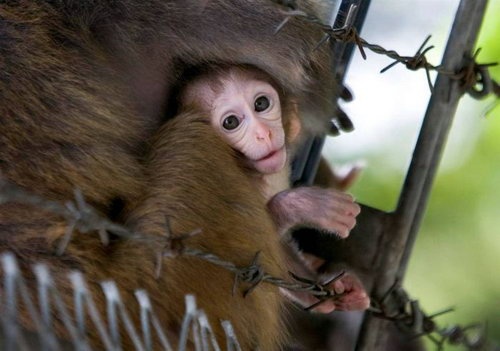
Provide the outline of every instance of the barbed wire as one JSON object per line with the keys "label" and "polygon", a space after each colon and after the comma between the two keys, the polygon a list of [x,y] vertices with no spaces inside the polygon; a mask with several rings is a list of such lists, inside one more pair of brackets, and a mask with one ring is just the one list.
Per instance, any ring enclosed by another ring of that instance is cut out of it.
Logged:
{"label": "barbed wire", "polygon": [[441,327],[435,322],[435,318],[455,310],[453,308],[449,308],[431,315],[427,315],[421,308],[418,300],[411,299],[398,281],[397,281],[380,300],[372,299],[372,305],[369,310],[374,316],[394,322],[397,327],[406,335],[411,339],[423,337],[426,337],[434,343],[438,351],[441,351],[446,343],[457,346],[462,346],[469,351],[500,351],[500,347],[487,340],[486,329],[486,324],[476,323],[464,326],[458,325],[459,324],[446,327]]}
{"label": "barbed wire", "polygon": [[324,23],[316,16],[305,12],[299,9],[294,0],[271,0],[287,8],[283,13],[285,18],[276,28],[275,33],[278,33],[293,18],[299,18],[310,23],[313,23],[321,28],[325,34],[321,40],[316,44],[314,51],[330,40],[346,43],[352,43],[356,45],[364,60],[367,56],[364,47],[375,53],[380,55],[384,55],[394,60],[394,62],[382,69],[381,73],[385,72],[399,63],[404,65],[407,69],[415,71],[425,69],[428,84],[432,93],[433,87],[430,72],[435,71],[452,79],[459,81],[462,89],[474,98],[481,99],[491,94],[500,99],[500,91],[498,83],[492,79],[489,73],[489,67],[495,66],[499,63],[484,63],[480,64],[476,62],[480,49],[466,57],[464,66],[453,72],[445,69],[439,65],[434,65],[429,62],[426,55],[435,46],[426,46],[431,37],[430,35],[426,38],[414,55],[410,56],[404,56],[393,50],[389,50],[377,44],[370,43],[364,39],[360,37],[356,30],[353,26],[354,14],[356,10],[356,5],[351,5],[346,15],[345,25],[340,28],[336,28]]}
{"label": "barbed wire", "polygon": [[[394,50],[388,50],[379,45],[370,43],[360,37],[353,25],[355,5],[351,5],[346,15],[344,25],[339,29],[323,23],[315,16],[300,10],[294,0],[272,0],[275,2],[288,8],[284,13],[285,18],[276,28],[276,34],[293,18],[299,18],[305,21],[319,25],[325,34],[321,40],[315,45],[313,52],[329,41],[348,43],[356,45],[363,59],[367,58],[365,48],[377,54],[390,57],[394,61],[379,72],[384,73],[398,64],[403,64],[407,69],[416,71],[424,68],[430,92],[434,92],[430,72],[435,71],[449,78],[460,82],[460,87],[472,97],[476,99],[481,99],[491,94],[500,99],[500,85],[489,75],[489,68],[498,64],[491,63],[481,64],[476,62],[481,49],[477,49],[474,53],[466,56],[464,66],[455,71],[450,71],[439,65],[432,65],[425,55],[435,47],[427,44],[432,36],[428,35],[413,56],[403,56]],[[380,302],[372,299],[373,306],[369,309],[374,316],[392,321],[407,335],[412,335],[416,338],[425,336],[435,343],[437,350],[442,350],[445,343],[462,346],[471,351],[481,350],[494,351],[499,351],[500,347],[487,341],[486,334],[486,328],[484,324],[473,324],[465,326],[457,325],[446,327],[439,327],[434,318],[453,310],[449,309],[432,315],[425,314],[420,307],[418,300],[410,300],[409,296],[397,282]],[[388,299],[390,302],[391,312],[387,309]]]}
{"label": "barbed wire", "polygon": [[[14,202],[32,205],[60,216],[68,223],[67,228],[56,250],[57,255],[63,255],[76,231],[82,234],[98,233],[103,246],[109,243],[109,232],[123,238],[160,243],[155,271],[157,278],[161,273],[162,259],[183,256],[196,257],[234,273],[233,294],[241,281],[251,286],[243,292],[245,296],[250,293],[261,283],[269,283],[288,290],[308,292],[318,298],[319,302],[306,309],[311,309],[324,302],[342,296],[327,288],[331,283],[342,277],[343,273],[324,283],[319,283],[291,274],[292,281],[272,276],[265,272],[259,262],[260,252],[255,253],[254,259],[248,266],[240,267],[213,254],[187,247],[186,242],[193,236],[203,234],[201,228],[173,237],[168,219],[164,236],[160,237],[144,235],[107,219],[85,201],[83,194],[76,189],[74,193],[74,200],[63,203],[46,199],[26,191],[0,176],[0,204]],[[429,35],[413,56],[402,56],[396,52],[368,42],[359,36],[352,24],[353,13],[352,9],[348,12],[345,24],[342,28],[334,28],[321,22],[318,18],[299,10],[293,0],[282,1],[274,0],[290,9],[284,12],[285,18],[276,28],[277,33],[294,17],[319,25],[326,34],[315,46],[314,51],[331,40],[355,44],[363,58],[367,58],[365,48],[377,54],[384,55],[395,61],[380,71],[385,72],[399,63],[411,70],[425,69],[429,88],[433,90],[430,72],[434,71],[461,82],[462,89],[477,99],[493,94],[500,98],[499,84],[490,77],[488,68],[497,63],[477,64],[479,49],[467,59],[466,65],[455,72],[451,72],[430,63],[425,55],[434,47],[427,45],[430,39]],[[77,325],[69,323],[69,314],[63,307],[46,268],[39,266],[35,269],[45,303],[40,302],[41,316],[28,297],[27,289],[11,256],[2,256],[6,278],[6,301],[11,301],[1,310],[6,312],[0,317],[7,340],[18,340],[20,333],[16,323],[11,323],[16,315],[16,295],[18,291],[35,323],[41,330],[42,349],[60,350],[54,335],[50,331],[50,311],[42,306],[50,306],[49,296],[55,297],[56,306],[68,328],[78,350],[90,350],[89,345],[82,341],[85,329],[83,309],[77,309]],[[134,330],[114,282],[104,282],[102,286],[108,307],[115,317],[107,330],[99,317],[81,275],[71,275],[74,283],[75,293],[81,301],[86,301],[91,317],[98,328],[106,348],[111,350],[120,343],[117,320],[122,320],[137,349],[150,349],[151,339],[151,327],[156,330],[165,350],[173,350],[161,329],[145,292],[137,291],[136,295],[141,307],[143,338]],[[483,330],[481,325],[475,324],[463,327],[457,325],[440,329],[433,319],[442,313],[427,316],[420,308],[417,300],[411,300],[405,294],[400,294],[401,304],[398,314],[389,314],[385,311],[383,302],[372,309],[374,315],[394,321],[399,327],[417,331],[415,337],[426,336],[435,342],[440,351],[445,343],[465,346],[469,350],[478,350],[486,344],[484,334],[480,332],[478,338],[470,338],[469,331]],[[204,312],[198,310],[193,297],[187,297],[185,317],[181,331],[181,345],[187,343],[188,334],[194,329],[196,350],[205,350],[201,345],[211,344],[217,350],[216,342]],[[223,325],[233,350],[240,350],[230,323],[224,321]],[[25,345],[8,342],[6,350],[30,349]]]}
{"label": "barbed wire", "polygon": [[59,255],[63,255],[76,230],[82,234],[98,233],[101,241],[105,246],[109,241],[109,233],[128,239],[152,243],[153,247],[157,247],[155,275],[160,276],[163,257],[174,258],[180,256],[186,256],[195,257],[223,268],[235,274],[233,289],[234,294],[239,283],[247,283],[251,287],[244,291],[244,297],[262,283],[268,283],[291,291],[306,292],[316,297],[319,301],[312,306],[307,307],[306,310],[313,308],[331,299],[337,299],[345,295],[336,293],[333,289],[328,288],[330,284],[341,278],[344,274],[343,272],[324,283],[315,282],[290,273],[293,282],[285,279],[273,276],[264,271],[259,262],[260,251],[256,253],[252,262],[247,266],[241,267],[225,260],[214,254],[186,246],[186,242],[191,237],[202,234],[202,229],[198,228],[191,232],[174,236],[167,217],[164,236],[154,236],[132,231],[127,227],[113,222],[104,217],[85,201],[83,194],[78,190],[74,191],[74,201],[68,201],[63,204],[57,201],[49,200],[43,197],[24,190],[6,179],[0,173],[0,205],[11,202],[32,205],[60,216],[68,223],[65,233],[62,238],[55,253]]}
{"label": "barbed wire", "polygon": [[[39,263],[32,268],[36,281],[35,289],[29,289],[14,253],[7,252],[0,253],[0,271],[3,278],[0,282],[3,294],[0,303],[0,349],[7,351],[27,351],[34,350],[51,351],[68,350],[71,343],[71,350],[82,351],[91,351],[92,347],[88,342],[87,333],[93,326],[101,343],[100,348],[109,351],[123,350],[121,331],[131,340],[133,349],[139,351],[153,351],[153,340],[157,339],[157,346],[166,351],[175,351],[155,313],[150,299],[145,290],[136,290],[134,294],[139,307],[140,324],[137,329],[130,316],[130,307],[124,304],[117,286],[113,281],[101,282],[100,289],[105,301],[105,310],[99,310],[96,305],[93,294],[88,288],[83,273],[75,271],[69,273],[67,277],[72,287],[72,299],[65,301],[47,266]],[[198,308],[194,295],[185,295],[186,308],[179,332],[179,341],[175,350],[184,351],[188,350],[188,336],[192,338],[195,351],[222,350],[217,341],[213,330],[204,311]],[[221,321],[228,351],[242,351],[230,321]],[[34,327],[34,333],[20,327],[20,305],[23,304]],[[63,340],[56,337],[53,321],[61,321],[62,327],[67,333],[67,339]]]}

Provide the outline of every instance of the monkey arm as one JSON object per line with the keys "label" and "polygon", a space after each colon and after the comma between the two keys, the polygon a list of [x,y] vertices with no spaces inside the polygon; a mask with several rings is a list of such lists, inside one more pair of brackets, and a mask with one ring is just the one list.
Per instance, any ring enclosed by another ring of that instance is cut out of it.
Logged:
{"label": "monkey arm", "polygon": [[360,211],[359,205],[355,203],[353,197],[350,195],[334,189],[325,189],[317,187],[301,187],[282,191],[270,199],[267,205],[272,217],[276,224],[280,233],[284,233],[292,227],[300,225],[308,226],[336,234],[343,238],[347,237],[350,231],[356,224],[356,217]]}

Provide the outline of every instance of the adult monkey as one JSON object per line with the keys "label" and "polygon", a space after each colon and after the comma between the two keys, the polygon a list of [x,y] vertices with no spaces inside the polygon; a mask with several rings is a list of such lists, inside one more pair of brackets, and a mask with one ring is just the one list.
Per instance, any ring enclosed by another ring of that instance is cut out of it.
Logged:
{"label": "adult monkey", "polygon": [[[78,2],[68,0],[20,1],[0,3],[0,165],[4,177],[24,188],[52,200],[69,200],[75,188],[80,188],[89,203],[104,215],[121,222],[127,222],[130,209],[148,196],[149,184],[144,181],[147,165],[142,161],[147,149],[147,143],[161,124],[171,88],[186,65],[196,65],[206,62],[218,62],[251,64],[267,72],[299,98],[300,115],[307,116],[313,111],[321,123],[307,123],[319,130],[328,125],[333,84],[329,72],[329,49],[325,46],[312,51],[324,34],[313,24],[294,18],[275,36],[274,30],[284,19],[283,9],[268,1],[229,0],[215,2],[175,0],[129,1],[113,2],[101,0]],[[65,292],[65,269],[80,269],[92,280],[114,279],[128,291],[137,287],[147,287],[168,326],[175,330],[182,311],[165,309],[164,280],[154,281],[149,262],[149,249],[119,240],[104,248],[95,237],[77,235],[61,257],[54,256],[54,249],[64,234],[67,224],[60,218],[33,206],[9,203],[0,205],[0,248],[13,250],[19,255],[23,268],[36,261],[43,261],[52,267]],[[277,323],[263,324],[255,334],[245,324],[237,325],[243,346],[259,345],[263,349],[272,350],[280,338]],[[240,300],[230,308],[244,320],[254,321],[264,316],[261,308],[268,300],[260,295],[252,300]],[[176,283],[179,291],[194,292],[216,302],[227,297],[201,283],[194,287],[180,278]],[[277,293],[268,291],[274,302],[268,312],[278,312],[280,303]],[[214,308],[212,317],[216,320],[232,313]],[[279,261],[279,253],[273,249],[265,262]],[[239,253],[242,258],[250,255],[257,246]],[[277,274],[277,265],[268,263],[266,267]],[[168,301],[168,305],[180,305],[182,301]],[[178,227],[190,226],[189,219]],[[141,222],[141,228],[148,230],[148,225]],[[182,212],[177,220],[183,222]],[[194,136],[191,145],[199,140]],[[238,238],[236,230],[231,233]]]}

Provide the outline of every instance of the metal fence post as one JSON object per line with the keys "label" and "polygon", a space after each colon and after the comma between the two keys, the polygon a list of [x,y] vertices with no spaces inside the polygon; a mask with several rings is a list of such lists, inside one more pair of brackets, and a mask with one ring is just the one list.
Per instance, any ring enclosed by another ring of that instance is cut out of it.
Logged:
{"label": "metal fence post", "polygon": [[[434,90],[424,120],[414,152],[397,208],[394,213],[388,215],[374,262],[372,297],[381,298],[389,290],[396,280],[403,280],[407,264],[425,207],[429,193],[445,143],[459,100],[464,92],[458,81],[450,79],[447,75],[438,74]],[[461,0],[455,18],[442,62],[442,67],[447,71],[454,72],[461,68],[471,54],[475,43],[486,6],[487,0]],[[370,351],[385,350],[388,322],[377,318],[367,313],[359,336],[356,351]]]}

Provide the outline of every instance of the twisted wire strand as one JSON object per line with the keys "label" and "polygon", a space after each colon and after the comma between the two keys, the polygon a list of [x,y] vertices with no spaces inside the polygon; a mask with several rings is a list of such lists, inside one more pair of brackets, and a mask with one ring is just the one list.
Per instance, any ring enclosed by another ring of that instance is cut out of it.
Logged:
{"label": "twisted wire strand", "polygon": [[[156,257],[157,261],[166,257],[189,256],[198,258],[223,268],[235,274],[235,284],[241,281],[251,284],[252,288],[244,294],[249,293],[254,287],[263,282],[269,283],[288,290],[297,291],[306,291],[320,299],[337,298],[342,294],[336,294],[326,287],[331,281],[323,284],[302,279],[291,282],[285,279],[272,276],[264,271],[258,262],[259,252],[256,253],[254,261],[246,267],[239,267],[233,263],[225,260],[214,254],[200,250],[189,248],[184,242],[194,235],[202,235],[202,231],[197,229],[190,233],[173,237],[172,238],[167,220],[166,235],[159,237],[135,232],[124,226],[113,222],[102,216],[93,207],[86,203],[80,191],[75,190],[75,201],[69,201],[64,205],[56,201],[48,200],[40,196],[26,191],[6,179],[0,175],[0,204],[14,202],[32,205],[60,216],[68,223],[67,229],[55,254],[61,255],[71,240],[75,231],[79,231],[81,234],[98,233],[104,246],[109,242],[109,232],[121,237],[146,242],[159,243],[160,250]],[[157,265],[156,275],[159,270]]]}
{"label": "twisted wire strand", "polygon": [[276,26],[275,33],[280,31],[294,18],[312,23],[320,27],[325,34],[323,38],[318,42],[314,48],[316,50],[325,43],[331,40],[339,42],[355,44],[363,58],[367,58],[364,48],[365,48],[377,54],[386,56],[394,60],[394,62],[381,70],[382,74],[399,63],[404,65],[407,69],[417,71],[415,70],[425,69],[428,84],[432,93],[433,87],[430,75],[430,71],[435,71],[450,78],[450,79],[459,81],[463,90],[476,99],[481,99],[486,97],[491,94],[500,99],[500,93],[497,82],[491,78],[488,67],[496,66],[499,63],[477,63],[476,59],[480,51],[480,49],[466,57],[465,64],[457,70],[452,72],[445,69],[439,65],[434,65],[429,62],[426,56],[427,52],[434,48],[434,46],[426,46],[431,37],[430,35],[425,39],[423,43],[413,56],[406,56],[400,55],[396,50],[389,50],[377,44],[371,43],[360,37],[356,30],[352,25],[355,8],[353,4],[347,14],[345,25],[340,28],[336,28],[324,23],[316,16],[301,10],[293,0],[286,1],[278,0],[271,0],[284,7],[283,14],[285,19]]}

